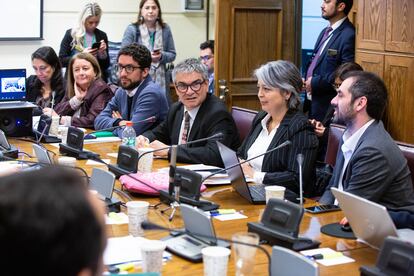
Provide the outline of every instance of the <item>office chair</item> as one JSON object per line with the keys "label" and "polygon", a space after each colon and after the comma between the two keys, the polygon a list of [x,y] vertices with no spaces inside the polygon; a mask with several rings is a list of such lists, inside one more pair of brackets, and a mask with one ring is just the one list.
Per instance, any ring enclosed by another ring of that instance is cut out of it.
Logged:
{"label": "office chair", "polygon": [[289,249],[283,247],[277,246],[273,246],[272,250],[271,265],[271,276],[295,276],[299,275],[304,276],[319,276],[319,269],[317,263],[307,258],[303,255]]}
{"label": "office chair", "polygon": [[397,276],[414,275],[414,243],[407,242],[395,237],[387,237],[380,251],[375,267],[361,266],[360,269],[361,275],[366,276],[383,276],[387,275],[392,276]]}

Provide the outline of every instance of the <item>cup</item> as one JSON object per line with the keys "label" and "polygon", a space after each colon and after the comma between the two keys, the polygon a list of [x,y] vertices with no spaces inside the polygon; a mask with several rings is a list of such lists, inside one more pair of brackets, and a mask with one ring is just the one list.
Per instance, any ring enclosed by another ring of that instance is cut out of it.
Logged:
{"label": "cup", "polygon": [[204,276],[227,276],[227,269],[229,256],[231,252],[228,248],[216,246],[210,246],[202,249],[201,252],[203,256],[204,270]]}
{"label": "cup", "polygon": [[139,159],[138,166],[138,171],[145,173],[150,172],[152,171],[153,155],[153,149],[149,147],[141,147],[143,148],[138,148],[138,152],[140,157]]}
{"label": "cup", "polygon": [[154,272],[161,273],[163,262],[163,253],[166,247],[166,243],[164,241],[156,240],[147,240],[149,241],[143,243],[141,246],[142,266],[143,272]]}
{"label": "cup", "polygon": [[58,116],[52,116],[52,119],[49,131],[49,134],[52,135],[57,136],[59,131],[59,125],[60,117]]}
{"label": "cup", "polygon": [[[235,243],[233,243],[234,257],[235,264],[236,276],[241,276],[252,275],[255,263],[255,256],[257,248],[253,246],[249,246]],[[256,233],[246,232],[240,232],[233,235],[232,238],[233,241],[237,241],[254,245],[259,245],[259,237]]]}
{"label": "cup", "polygon": [[58,164],[63,165],[61,166],[75,167],[76,163],[76,158],[72,157],[64,156],[62,156],[58,158]]}
{"label": "cup", "polygon": [[268,202],[270,198],[275,198],[284,199],[284,196],[286,188],[282,186],[273,185],[271,186],[266,186],[265,189],[266,199],[266,203]]}
{"label": "cup", "polygon": [[141,223],[147,219],[149,203],[144,201],[130,201],[126,203],[129,223],[128,227],[129,233],[130,235],[135,236],[142,236],[144,235],[144,231],[141,226]]}

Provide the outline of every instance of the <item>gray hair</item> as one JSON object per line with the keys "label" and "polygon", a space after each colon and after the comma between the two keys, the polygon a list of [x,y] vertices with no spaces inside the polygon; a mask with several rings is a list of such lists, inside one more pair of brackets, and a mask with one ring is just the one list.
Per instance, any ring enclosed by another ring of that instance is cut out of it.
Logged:
{"label": "gray hair", "polygon": [[172,72],[172,78],[174,83],[176,80],[176,74],[179,73],[191,73],[195,72],[201,74],[203,78],[203,80],[208,80],[208,70],[207,66],[201,63],[202,62],[197,59],[193,58],[189,58],[182,61],[175,66]]}
{"label": "gray hair", "polygon": [[296,66],[292,62],[281,60],[269,62],[261,66],[254,71],[254,76],[259,80],[269,87],[273,88],[277,88],[285,92],[290,92],[291,96],[288,101],[288,108],[297,109],[300,102],[299,98],[299,94],[302,89],[303,83],[300,72]]}

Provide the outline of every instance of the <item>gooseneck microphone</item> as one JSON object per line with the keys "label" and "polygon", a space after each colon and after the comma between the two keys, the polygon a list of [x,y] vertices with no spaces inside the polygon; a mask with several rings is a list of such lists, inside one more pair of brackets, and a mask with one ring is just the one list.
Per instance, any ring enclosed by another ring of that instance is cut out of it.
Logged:
{"label": "gooseneck microphone", "polygon": [[299,169],[299,184],[300,201],[300,205],[303,206],[303,167],[302,169],[304,157],[302,153],[299,153],[297,156],[297,161]]}
{"label": "gooseneck microphone", "polygon": [[227,171],[233,168],[241,165],[255,159],[272,152],[280,149],[284,147],[292,144],[290,140],[287,140],[278,146],[263,153],[253,157],[237,163],[230,166],[216,171],[206,177],[201,181],[204,182],[209,178],[213,176]]}
{"label": "gooseneck microphone", "polygon": [[[122,126],[118,125],[113,127],[107,128],[102,129],[91,132],[86,135],[85,135],[84,139],[94,139],[98,138],[94,135],[95,133],[104,132],[108,131],[108,132],[112,131],[116,129],[125,127],[124,125]],[[152,116],[145,119],[134,122],[133,121],[133,125],[135,125],[141,123],[152,122],[150,123],[156,122],[156,116]]]}
{"label": "gooseneck microphone", "polygon": [[238,241],[222,238],[215,236],[206,235],[197,233],[190,232],[185,230],[176,229],[172,229],[153,223],[149,221],[143,221],[141,224],[142,229],[147,230],[158,230],[172,232],[179,234],[186,234],[186,235],[200,238],[204,238],[212,240],[218,240],[230,243],[237,244],[254,247],[260,250],[266,255],[268,262],[268,271],[270,276],[271,274],[271,257],[267,250],[263,247],[255,244]]}

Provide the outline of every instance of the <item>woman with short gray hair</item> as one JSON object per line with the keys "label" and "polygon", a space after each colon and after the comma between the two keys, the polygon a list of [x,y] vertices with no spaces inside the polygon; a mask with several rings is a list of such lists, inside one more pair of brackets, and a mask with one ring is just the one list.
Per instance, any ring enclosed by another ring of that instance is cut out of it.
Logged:
{"label": "woman with short gray hair", "polygon": [[255,70],[254,74],[258,81],[258,96],[262,109],[254,119],[249,134],[237,152],[242,159],[250,159],[276,147],[289,140],[291,144],[242,165],[243,170],[246,176],[254,178],[256,183],[262,183],[266,185],[277,185],[286,187],[286,195],[293,198],[299,194],[299,168],[297,160],[298,153],[303,155],[303,180],[305,196],[312,196],[315,173],[314,169],[318,145],[318,140],[306,117],[298,110],[299,102],[299,94],[303,83],[299,71],[295,65],[288,61],[279,60],[266,63]]}

